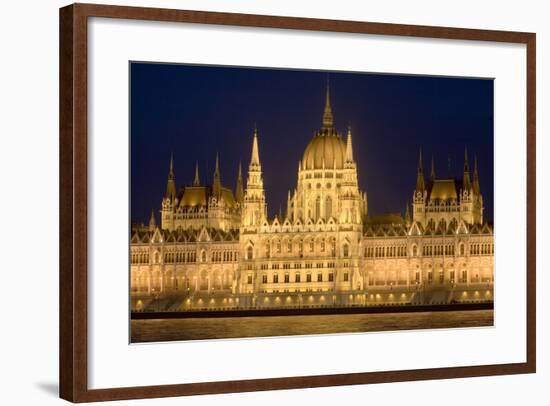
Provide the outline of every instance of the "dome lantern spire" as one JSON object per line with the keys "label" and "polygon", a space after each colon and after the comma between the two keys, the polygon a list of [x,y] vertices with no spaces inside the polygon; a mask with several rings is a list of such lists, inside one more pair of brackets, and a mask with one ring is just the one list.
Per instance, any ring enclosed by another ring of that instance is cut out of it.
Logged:
{"label": "dome lantern spire", "polygon": [[329,79],[327,79],[326,96],[324,112],[323,117],[323,128],[333,128],[334,123],[332,110],[330,100],[330,86]]}

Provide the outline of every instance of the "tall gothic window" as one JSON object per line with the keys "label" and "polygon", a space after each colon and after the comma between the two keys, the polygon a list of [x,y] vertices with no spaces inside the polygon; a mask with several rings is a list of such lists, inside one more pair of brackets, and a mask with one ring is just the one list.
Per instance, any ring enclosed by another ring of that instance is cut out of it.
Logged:
{"label": "tall gothic window", "polygon": [[327,219],[331,217],[332,215],[332,201],[330,196],[328,196],[326,200],[325,209],[325,218]]}
{"label": "tall gothic window", "polygon": [[321,200],[319,196],[317,196],[315,206],[315,218],[316,220],[320,218],[321,216],[320,209],[321,211]]}
{"label": "tall gothic window", "polygon": [[343,255],[344,257],[348,257],[349,255],[349,246],[348,244],[344,244],[343,249]]}
{"label": "tall gothic window", "polygon": [[247,249],[247,259],[249,260],[253,259],[253,249],[250,245]]}

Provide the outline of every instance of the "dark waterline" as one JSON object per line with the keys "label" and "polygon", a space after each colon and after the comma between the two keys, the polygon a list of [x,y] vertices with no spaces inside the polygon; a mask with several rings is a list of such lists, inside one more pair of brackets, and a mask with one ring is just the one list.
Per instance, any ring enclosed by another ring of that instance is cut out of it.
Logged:
{"label": "dark waterline", "polygon": [[174,341],[231,338],[258,337],[365,332],[426,329],[493,326],[493,310],[473,310],[469,311],[461,311],[405,313],[325,315],[256,317],[214,318],[131,320],[131,343],[163,341]]}

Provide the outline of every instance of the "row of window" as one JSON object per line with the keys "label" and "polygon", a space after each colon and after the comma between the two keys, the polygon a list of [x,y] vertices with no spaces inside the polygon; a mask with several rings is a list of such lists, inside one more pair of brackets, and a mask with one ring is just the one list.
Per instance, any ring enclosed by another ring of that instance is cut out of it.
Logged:
{"label": "row of window", "polygon": [[[443,245],[424,245],[422,249],[422,255],[427,256],[455,256],[455,246],[452,244],[445,244]],[[460,244],[460,255],[464,255],[464,244]]]}
{"label": "row of window", "polygon": [[197,259],[197,254],[193,251],[182,251],[178,252],[168,252],[164,254],[164,262],[168,264],[177,263],[195,263]]}
{"label": "row of window", "polygon": [[145,252],[139,252],[137,253],[132,253],[131,256],[131,263],[134,264],[145,264],[149,263],[149,253]]}
{"label": "row of window", "polygon": [[238,253],[235,251],[214,251],[212,254],[212,262],[233,262],[237,261],[238,257]]}
{"label": "row of window", "polygon": [[[364,251],[364,257],[369,258],[398,257],[407,257],[407,246],[392,246],[390,247],[366,247]],[[426,256],[454,256],[456,253],[456,246],[453,244],[439,244],[437,245],[423,245],[421,251],[421,255]],[[470,251],[471,255],[490,255],[494,254],[494,244],[485,243],[487,244],[470,244]],[[465,244],[460,244],[458,248],[460,256],[465,256]],[[412,256],[418,256],[420,251],[416,245],[413,245],[412,250]]]}
{"label": "row of window", "polygon": [[[274,273],[270,281],[267,274],[262,274],[262,284],[275,283],[290,283],[313,282],[313,277],[311,273],[306,274],[305,280],[302,280],[302,275],[299,273],[295,273],[292,281],[289,273],[285,273],[281,279],[278,273]],[[329,272],[327,280],[324,280],[323,273],[319,272],[315,277],[316,282],[334,282],[334,272]],[[249,274],[247,277],[247,283],[252,285],[253,281],[253,275]],[[343,275],[343,281],[345,282],[349,281],[349,273],[345,272]]]}
{"label": "row of window", "polygon": [[[273,244],[275,253],[280,254],[282,251],[282,244],[280,240],[278,240]],[[284,243],[286,253],[293,253],[293,245],[292,240]],[[272,248],[270,244],[265,245],[265,256],[270,258],[271,254]],[[303,241],[299,241],[297,248],[299,254],[303,254],[304,248]],[[314,252],[314,241],[312,240],[307,243],[307,246],[310,252]],[[326,246],[325,241],[321,240],[319,246],[321,252],[325,252]],[[330,247],[333,253],[335,252],[335,241],[330,241]]]}
{"label": "row of window", "polygon": [[[398,279],[389,279],[386,277],[379,279],[370,275],[368,282],[368,286],[389,285],[406,285],[408,280]],[[448,280],[452,283],[468,283],[468,270],[463,270],[458,273],[458,279],[456,279],[457,275],[456,271],[450,271],[448,275]],[[443,284],[445,281],[445,275],[444,271],[437,272],[437,280],[434,279],[434,272],[430,270],[426,274],[425,283],[430,284],[438,283]],[[492,282],[492,277],[485,275],[480,276],[478,273],[470,277],[470,283]],[[422,283],[420,271],[416,271],[413,280],[409,283],[418,284]]]}
{"label": "row of window", "polygon": [[494,244],[472,244],[471,247],[471,251],[473,255],[493,255],[494,253]]}
{"label": "row of window", "polygon": [[[315,172],[313,177],[316,178],[322,178],[324,174],[325,179],[326,178],[332,178],[334,177],[332,172],[328,171],[324,172]],[[336,178],[343,178],[343,174],[341,173],[336,173]],[[313,176],[309,173],[305,175],[306,179],[311,179],[312,177]]]}
{"label": "row of window", "polygon": [[383,257],[407,257],[407,246],[393,246],[391,247],[366,247],[365,249],[364,256],[368,258]]}
{"label": "row of window", "polygon": [[[321,269],[325,267],[324,263],[321,262],[313,264],[314,263],[304,263],[306,264],[298,263],[293,264],[289,263],[283,263],[281,268],[285,270],[292,269],[302,269],[303,266],[306,269],[313,269],[315,264],[316,269]],[[260,265],[260,270],[269,270],[270,264],[264,263]],[[271,263],[271,269],[276,270],[280,269],[281,264],[277,263]],[[327,268],[334,268],[336,263],[332,262],[327,262],[326,265]]]}

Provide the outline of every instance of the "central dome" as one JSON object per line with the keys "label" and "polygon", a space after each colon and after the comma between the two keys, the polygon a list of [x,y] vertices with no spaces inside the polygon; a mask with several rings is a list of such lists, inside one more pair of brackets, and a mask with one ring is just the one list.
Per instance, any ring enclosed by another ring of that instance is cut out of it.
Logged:
{"label": "central dome", "polygon": [[303,164],[305,169],[323,169],[323,160],[325,169],[343,169],[346,155],[346,145],[342,138],[334,132],[332,135],[325,135],[321,132],[314,137],[309,143],[305,150],[303,157]]}

